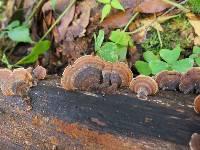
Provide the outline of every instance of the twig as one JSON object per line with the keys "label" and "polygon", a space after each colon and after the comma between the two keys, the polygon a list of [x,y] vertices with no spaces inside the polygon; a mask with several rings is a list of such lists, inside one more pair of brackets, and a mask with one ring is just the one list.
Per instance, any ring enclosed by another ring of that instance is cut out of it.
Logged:
{"label": "twig", "polygon": [[123,31],[125,32],[134,19],[136,18],[139,13],[140,12],[136,12],[131,18],[125,27]]}
{"label": "twig", "polygon": [[45,0],[40,0],[36,6],[33,10],[29,17],[27,18],[26,23],[30,23],[28,22],[31,21],[31,20],[36,13],[37,11],[43,3]]}
{"label": "twig", "polygon": [[[130,34],[134,34],[144,29],[144,26],[146,31],[150,28],[152,24],[156,22],[159,18],[160,17],[161,17],[168,14],[170,12],[176,8],[176,6],[174,6],[168,10],[164,13],[159,16],[153,20],[152,21],[146,28],[144,25],[131,32],[127,33]],[[185,0],[181,2],[180,1],[179,5],[185,4],[188,0]]]}
{"label": "twig", "polygon": [[160,31],[157,29],[156,29],[158,37],[160,44],[161,49],[163,46],[162,37],[161,39]]}
{"label": "twig", "polygon": [[190,11],[184,7],[180,4],[172,1],[170,0],[162,0],[162,1],[172,5],[178,8],[186,13]]}
{"label": "twig", "polygon": [[53,29],[61,20],[63,17],[69,10],[74,4],[76,1],[77,0],[72,0],[68,6],[64,11],[56,20],[48,30],[43,36],[40,40],[41,41],[45,39],[46,37]]}

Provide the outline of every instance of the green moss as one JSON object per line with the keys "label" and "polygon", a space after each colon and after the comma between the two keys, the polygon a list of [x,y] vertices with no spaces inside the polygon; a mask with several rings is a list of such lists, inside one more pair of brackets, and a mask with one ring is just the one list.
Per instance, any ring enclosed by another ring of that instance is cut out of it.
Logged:
{"label": "green moss", "polygon": [[193,45],[193,41],[190,35],[192,31],[193,33],[192,28],[187,19],[185,16],[181,16],[181,17],[176,18],[166,22],[161,26],[164,28],[164,32],[160,32],[161,37],[163,45],[163,47],[161,47],[157,33],[158,32],[154,29],[153,29],[149,32],[148,33],[147,38],[145,41],[142,45],[145,51],[153,51],[154,53],[158,53],[161,48],[165,48],[172,49],[177,45],[180,44],[182,48],[187,48],[192,46]]}
{"label": "green moss", "polygon": [[189,0],[188,3],[191,8],[191,10],[195,13],[200,13],[200,0]]}

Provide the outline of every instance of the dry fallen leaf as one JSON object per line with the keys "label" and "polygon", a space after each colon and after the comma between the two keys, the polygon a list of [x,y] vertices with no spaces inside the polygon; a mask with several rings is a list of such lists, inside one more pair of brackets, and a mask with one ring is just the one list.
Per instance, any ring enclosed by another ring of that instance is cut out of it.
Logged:
{"label": "dry fallen leaf", "polygon": [[[64,10],[69,4],[70,0],[57,0],[56,3],[55,10],[59,12],[65,11]],[[48,1],[43,5],[42,10],[44,12],[51,10],[53,10],[52,6],[51,5],[51,1],[50,0]]]}
{"label": "dry fallen leaf", "polygon": [[104,27],[105,28],[119,28],[123,27],[127,24],[131,17],[132,17],[133,13],[131,9],[128,9],[124,12],[120,11],[112,15],[111,15],[104,20],[101,24],[100,26]]}
{"label": "dry fallen leaf", "polygon": [[195,37],[194,41],[194,45],[199,46],[200,46],[200,36],[196,37]]}
{"label": "dry fallen leaf", "polygon": [[72,41],[75,39],[73,38],[79,37],[83,37],[86,31],[86,27],[88,26],[89,22],[91,9],[92,9],[98,5],[95,4],[97,4],[95,0],[85,0],[78,4],[78,6],[76,8],[76,12],[74,18],[73,22],[72,20],[72,25],[67,28],[67,31],[65,35],[65,41]]}
{"label": "dry fallen leaf", "polygon": [[58,27],[58,32],[59,36],[58,41],[62,40],[64,37],[67,31],[68,27],[72,21],[74,17],[75,11],[75,6],[76,5],[72,6],[70,10],[69,9],[68,13],[65,14],[61,21],[60,25]]}
{"label": "dry fallen leaf", "polygon": [[136,8],[137,11],[144,13],[153,13],[160,12],[166,9],[167,8],[171,7],[171,5],[161,0],[120,0],[120,1],[123,5],[125,9],[130,8]]}
{"label": "dry fallen leaf", "polygon": [[195,34],[197,35],[194,40],[194,44],[200,46],[200,17],[197,17],[195,14],[191,13],[187,13],[186,15],[188,18],[188,20],[194,29]]}
{"label": "dry fallen leaf", "polygon": [[187,13],[186,15],[188,18],[188,20],[193,27],[195,31],[195,32],[199,37],[200,35],[200,17],[198,17],[194,14],[190,13]]}

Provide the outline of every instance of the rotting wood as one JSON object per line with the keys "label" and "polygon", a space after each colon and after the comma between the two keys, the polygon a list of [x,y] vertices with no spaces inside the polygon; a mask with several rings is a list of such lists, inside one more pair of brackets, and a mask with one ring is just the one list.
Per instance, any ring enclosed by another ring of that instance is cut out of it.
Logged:
{"label": "rotting wood", "polygon": [[60,149],[117,149],[121,150],[132,149],[153,149],[151,150],[160,149],[189,149],[188,145],[191,135],[195,132],[200,133],[200,117],[193,112],[192,104],[194,95],[186,95],[176,92],[160,92],[156,97],[150,97],[149,101],[136,100],[135,96],[126,91],[121,92],[125,95],[108,95],[74,92],[68,92],[56,86],[56,80],[51,79],[48,81],[44,81],[30,91],[30,96],[32,99],[33,111],[29,112],[23,111],[24,105],[19,97],[12,97],[6,98],[0,95],[0,118],[1,122],[0,127],[0,148],[7,149],[51,149],[55,148]]}

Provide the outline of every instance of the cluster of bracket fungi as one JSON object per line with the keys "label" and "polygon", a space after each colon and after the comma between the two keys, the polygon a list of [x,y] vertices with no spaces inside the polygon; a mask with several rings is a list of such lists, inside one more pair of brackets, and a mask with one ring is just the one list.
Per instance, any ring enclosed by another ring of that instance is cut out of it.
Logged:
{"label": "cluster of bracket fungi", "polygon": [[100,90],[106,92],[110,92],[114,91],[118,88],[120,87],[124,87],[128,86],[132,79],[132,72],[125,63],[118,62],[116,63],[112,63],[104,61],[97,56],[87,55],[82,57],[81,57],[75,61],[73,65],[69,66],[65,69],[61,80],[61,84],[64,89],[69,90],[77,90],[75,89],[82,90],[90,91],[95,90]]}
{"label": "cluster of bracket fungi", "polygon": [[[75,61],[73,65],[68,66],[64,71],[63,75],[61,79],[61,85],[64,89],[69,90],[79,90],[88,91],[99,90],[104,92],[111,93],[119,88],[124,87],[129,87],[131,91],[137,94],[137,97],[141,99],[147,99],[147,96],[151,95],[155,95],[159,90],[175,90],[173,91],[179,90],[185,94],[193,93],[200,94],[200,67],[194,67],[189,70],[184,74],[174,71],[163,71],[157,74],[156,76],[152,77],[140,75],[134,78],[132,72],[126,64],[121,62],[111,63],[103,60],[97,56],[90,55],[86,55],[81,57]],[[200,95],[195,98],[194,104],[194,108],[195,112],[200,113]]]}
{"label": "cluster of bracket fungi", "polygon": [[44,79],[46,76],[46,69],[40,66],[38,66],[34,69],[30,67],[26,69],[22,68],[15,69],[12,71],[9,69],[0,69],[0,87],[3,94],[3,95],[8,96],[21,96],[26,102],[30,103],[29,101],[28,92],[30,88],[36,84],[38,80]]}
{"label": "cluster of bracket fungi", "polygon": [[[76,60],[73,65],[67,66],[64,71],[61,80],[61,85],[64,89],[69,90],[73,90],[92,91],[96,90],[101,91],[107,93],[112,93],[116,92],[120,88],[125,87],[129,87],[131,91],[137,94],[137,97],[145,100],[150,95],[155,95],[159,90],[179,90],[185,94],[193,93],[200,94],[200,67],[194,67],[189,70],[184,74],[174,71],[163,71],[152,77],[141,75],[134,78],[132,72],[126,63],[120,62],[111,63],[103,60],[97,56],[89,55],[85,55]],[[36,85],[38,80],[44,79],[46,75],[46,69],[40,66],[35,67],[37,68],[26,68],[28,69],[21,68],[15,69],[12,71],[8,69],[0,69],[0,86],[2,93],[6,96],[13,96],[15,95],[20,96],[26,100],[28,99],[28,92],[30,88],[34,85]],[[194,108],[195,112],[200,113],[200,95],[195,98],[194,103]]]}

